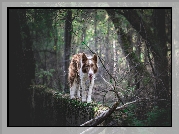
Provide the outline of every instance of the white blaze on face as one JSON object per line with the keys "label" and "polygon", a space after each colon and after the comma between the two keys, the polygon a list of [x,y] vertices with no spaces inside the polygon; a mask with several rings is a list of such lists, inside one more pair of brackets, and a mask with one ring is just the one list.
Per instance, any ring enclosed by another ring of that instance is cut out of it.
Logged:
{"label": "white blaze on face", "polygon": [[[94,74],[94,71],[91,67],[91,65],[90,68],[88,74],[90,81],[90,83]],[[93,62],[91,61],[93,60],[89,60],[89,64],[90,66]]]}
{"label": "white blaze on face", "polygon": [[[90,75],[91,73],[93,76],[94,73],[93,68],[92,70],[91,65],[89,70],[88,74]],[[89,64],[90,66],[93,62],[91,61],[93,60],[89,60]]]}

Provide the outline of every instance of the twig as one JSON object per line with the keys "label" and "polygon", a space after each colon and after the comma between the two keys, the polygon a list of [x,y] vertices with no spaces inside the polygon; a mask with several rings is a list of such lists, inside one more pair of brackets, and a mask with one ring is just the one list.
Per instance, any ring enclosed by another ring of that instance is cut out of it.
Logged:
{"label": "twig", "polygon": [[113,86],[107,81],[106,81],[102,75],[100,75],[105,82],[113,88]]}
{"label": "twig", "polygon": [[126,108],[128,105],[133,104],[138,102],[147,101],[157,101],[155,100],[160,101],[166,101],[166,99],[153,99],[145,98],[141,98],[139,99],[131,102],[125,103],[125,104],[121,106],[116,108],[116,111]]}

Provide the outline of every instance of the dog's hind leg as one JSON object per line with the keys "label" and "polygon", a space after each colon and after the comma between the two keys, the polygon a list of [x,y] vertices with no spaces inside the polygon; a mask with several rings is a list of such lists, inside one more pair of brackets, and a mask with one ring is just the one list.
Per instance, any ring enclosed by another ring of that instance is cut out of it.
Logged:
{"label": "dog's hind leg", "polygon": [[77,97],[80,98],[81,98],[80,91],[80,85],[78,83],[77,88]]}
{"label": "dog's hind leg", "polygon": [[70,89],[70,96],[71,100],[73,98],[75,98],[75,95],[74,97],[77,86],[77,83],[75,81]]}

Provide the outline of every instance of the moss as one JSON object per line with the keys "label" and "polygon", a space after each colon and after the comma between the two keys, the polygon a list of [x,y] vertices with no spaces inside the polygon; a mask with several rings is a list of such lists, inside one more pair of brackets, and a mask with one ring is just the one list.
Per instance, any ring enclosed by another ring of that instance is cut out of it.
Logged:
{"label": "moss", "polygon": [[44,124],[49,125],[49,122],[54,125],[54,124],[58,126],[75,125],[79,125],[93,118],[98,115],[103,111],[108,109],[108,107],[104,107],[103,105],[93,102],[91,103],[81,102],[81,100],[77,98],[75,99],[70,99],[70,95],[61,93],[51,88],[47,87],[43,85],[31,85],[29,89],[32,97],[31,99],[31,103],[33,103],[37,106],[33,107],[36,112],[32,114],[35,121],[32,122],[36,123],[34,125]]}

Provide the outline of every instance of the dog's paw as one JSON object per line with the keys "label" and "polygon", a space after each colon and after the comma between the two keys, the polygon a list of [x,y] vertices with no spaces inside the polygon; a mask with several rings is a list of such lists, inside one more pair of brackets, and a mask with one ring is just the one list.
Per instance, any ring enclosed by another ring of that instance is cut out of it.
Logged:
{"label": "dog's paw", "polygon": [[86,98],[82,98],[82,102],[86,102]]}
{"label": "dog's paw", "polygon": [[77,98],[81,98],[81,96],[77,96]]}
{"label": "dog's paw", "polygon": [[75,99],[75,96],[70,96],[70,99]]}
{"label": "dog's paw", "polygon": [[89,99],[87,99],[87,103],[91,103],[92,102],[91,98]]}

